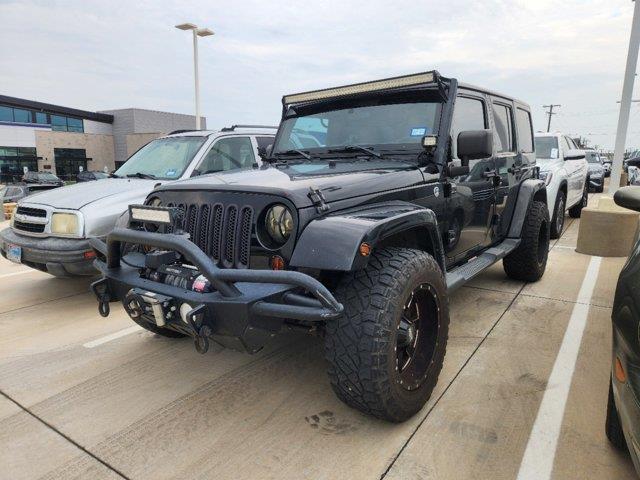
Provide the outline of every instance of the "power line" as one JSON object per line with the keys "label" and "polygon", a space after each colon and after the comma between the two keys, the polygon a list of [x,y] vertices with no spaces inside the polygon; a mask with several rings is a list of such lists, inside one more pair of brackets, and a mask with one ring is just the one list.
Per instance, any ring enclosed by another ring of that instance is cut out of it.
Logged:
{"label": "power line", "polygon": [[550,132],[551,120],[552,115],[554,115],[554,107],[561,107],[561,105],[559,104],[552,104],[548,105],[544,105],[543,108],[548,109],[550,110],[544,112],[548,115],[548,121],[547,132]]}

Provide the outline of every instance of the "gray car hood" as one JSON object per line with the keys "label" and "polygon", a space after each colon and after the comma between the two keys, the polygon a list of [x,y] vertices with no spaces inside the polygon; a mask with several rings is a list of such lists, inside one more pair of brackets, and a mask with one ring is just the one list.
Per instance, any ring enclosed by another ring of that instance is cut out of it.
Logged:
{"label": "gray car hood", "polygon": [[142,195],[144,197],[156,184],[161,183],[157,180],[130,178],[110,178],[95,181],[83,182],[50,190],[30,196],[23,201],[26,203],[47,205],[54,208],[79,210],[98,201],[109,198],[109,202],[121,200]]}

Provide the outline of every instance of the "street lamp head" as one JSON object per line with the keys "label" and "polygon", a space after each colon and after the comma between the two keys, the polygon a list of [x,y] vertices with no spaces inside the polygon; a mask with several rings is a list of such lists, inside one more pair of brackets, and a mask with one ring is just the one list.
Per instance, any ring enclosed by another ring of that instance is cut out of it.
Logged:
{"label": "street lamp head", "polygon": [[215,34],[214,33],[211,29],[207,28],[200,28],[198,29],[197,30],[197,35],[201,37],[211,36]]}
{"label": "street lamp head", "polygon": [[175,28],[182,30],[192,30],[197,29],[197,26],[195,24],[191,23],[184,23],[182,24],[176,25]]}

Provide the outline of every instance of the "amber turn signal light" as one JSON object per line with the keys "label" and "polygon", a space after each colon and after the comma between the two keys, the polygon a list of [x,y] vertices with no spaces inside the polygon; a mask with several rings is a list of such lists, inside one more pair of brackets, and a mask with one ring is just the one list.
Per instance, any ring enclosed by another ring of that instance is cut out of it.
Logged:
{"label": "amber turn signal light", "polygon": [[366,257],[370,255],[371,251],[371,247],[368,243],[364,242],[362,243],[361,243],[359,247],[359,251],[360,255]]}
{"label": "amber turn signal light", "polygon": [[622,383],[626,382],[626,374],[619,358],[617,357],[616,356],[615,367],[615,376],[618,381]]}
{"label": "amber turn signal light", "polygon": [[87,251],[85,251],[83,255],[85,259],[91,259],[96,257],[96,255],[95,251],[91,250]]}
{"label": "amber turn signal light", "polygon": [[284,270],[285,266],[285,264],[284,260],[281,256],[275,255],[271,257],[270,261],[270,265],[272,270]]}

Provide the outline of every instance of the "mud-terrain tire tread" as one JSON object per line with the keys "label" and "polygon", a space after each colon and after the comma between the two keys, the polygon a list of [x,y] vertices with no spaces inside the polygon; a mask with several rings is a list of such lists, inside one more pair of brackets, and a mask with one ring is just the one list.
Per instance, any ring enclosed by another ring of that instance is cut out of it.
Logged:
{"label": "mud-terrain tire tread", "polygon": [[[543,202],[539,201],[533,201],[529,209],[522,228],[521,241],[520,245],[512,252],[503,259],[503,267],[507,275],[513,279],[528,282],[534,282],[540,279],[544,273],[546,266],[548,255],[550,225],[547,205]],[[539,231],[545,221],[547,225],[547,246],[544,261],[539,265],[537,255],[539,243]]]}
{"label": "mud-terrain tire tread", "polygon": [[628,449],[617,409],[615,404],[612,385],[610,380],[606,415],[605,430],[607,437],[613,446],[619,450],[624,451]]}
{"label": "mud-terrain tire tread", "polygon": [[[336,289],[336,297],[345,307],[344,315],[327,323],[325,339],[325,355],[328,365],[328,375],[333,389],[338,397],[348,405],[368,414],[393,422],[400,422],[409,418],[421,409],[431,395],[441,369],[446,349],[449,319],[446,281],[439,265],[432,256],[423,251],[405,248],[389,247],[373,253],[366,268],[344,275]],[[394,370],[396,359],[391,343],[395,346],[396,318],[402,310],[403,295],[426,280],[437,293],[440,303],[440,329],[435,353],[429,376],[415,392],[417,396],[408,404],[394,394],[398,387],[388,368],[389,362],[393,362]]]}

